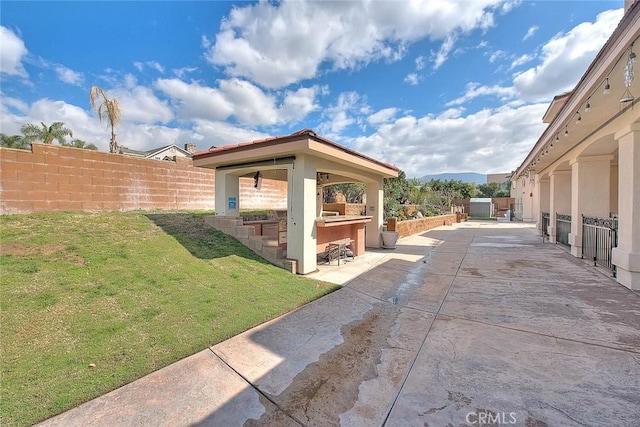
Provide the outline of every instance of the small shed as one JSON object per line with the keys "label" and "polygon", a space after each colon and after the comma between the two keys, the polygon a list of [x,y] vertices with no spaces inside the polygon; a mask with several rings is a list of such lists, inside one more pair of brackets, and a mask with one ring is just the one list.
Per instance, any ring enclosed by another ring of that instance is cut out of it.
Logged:
{"label": "small shed", "polygon": [[494,206],[491,198],[471,198],[469,208],[469,216],[474,217],[494,217]]}

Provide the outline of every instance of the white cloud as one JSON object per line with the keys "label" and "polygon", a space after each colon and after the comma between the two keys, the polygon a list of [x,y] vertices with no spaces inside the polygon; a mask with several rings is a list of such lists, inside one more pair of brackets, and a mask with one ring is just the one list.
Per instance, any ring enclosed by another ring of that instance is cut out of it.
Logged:
{"label": "white cloud", "polygon": [[263,2],[233,9],[223,22],[213,44],[206,36],[202,36],[202,45],[206,50],[206,58],[215,66],[223,66],[229,75],[244,77],[266,87],[276,88],[316,76],[322,63],[327,63],[335,69],[353,68],[378,60],[395,61],[404,55],[407,45],[421,39],[444,40],[443,46],[434,57],[435,69],[442,65],[455,42],[454,34],[468,32],[478,28],[485,29],[493,25],[493,14],[505,0],[478,0],[471,2],[460,2],[456,0],[397,2],[340,2],[290,1],[286,0],[278,3]]}
{"label": "white cloud", "polygon": [[405,76],[404,82],[410,85],[417,85],[422,78],[417,72],[422,70],[425,68],[427,60],[422,54],[415,59],[416,68],[416,72],[410,73]]}
{"label": "white cloud", "polygon": [[233,108],[233,114],[240,123],[247,125],[256,125],[273,124],[278,121],[277,112],[274,107],[275,103],[275,97],[264,93],[261,89],[245,80],[233,78],[219,81],[219,89],[225,99]]}
{"label": "white cloud", "polygon": [[310,88],[300,88],[295,91],[286,91],[284,97],[282,104],[278,112],[278,116],[279,122],[291,124],[298,122],[310,113],[319,109],[320,107],[315,101],[317,94],[320,90],[316,85]]}
{"label": "white cloud", "polygon": [[190,83],[186,83],[178,79],[159,79],[153,84],[156,88],[172,99],[172,103],[178,112],[178,116],[182,119],[191,120],[196,119],[215,120],[223,120],[230,116],[233,112],[233,107],[225,98],[219,90],[205,86],[202,86],[196,82]]}
{"label": "white cloud", "polygon": [[155,82],[155,87],[171,98],[181,118],[188,120],[200,119],[214,121],[219,121],[234,117],[241,125],[250,126],[289,124],[297,122],[313,111],[319,108],[314,100],[321,89],[316,86],[285,91],[281,96],[264,92],[262,89],[245,80],[234,78],[218,81],[218,88],[203,86],[196,82],[186,83],[178,79],[160,79]]}
{"label": "white cloud", "polygon": [[26,113],[29,107],[27,103],[19,99],[6,96],[4,93],[0,92],[0,99],[3,106],[6,106],[7,110],[10,109],[17,111],[21,113]]}
{"label": "white cloud", "polygon": [[118,129],[117,138],[118,144],[132,149],[142,150],[146,150],[172,144],[182,146],[181,141],[193,141],[197,139],[192,132],[188,130],[156,125],[142,124],[134,125],[129,123]]}
{"label": "white cloud", "polygon": [[530,27],[527,32],[523,38],[523,41],[526,40],[531,37],[536,33],[539,28],[540,27],[533,25],[535,26]]}
{"label": "white cloud", "polygon": [[519,66],[531,61],[536,58],[529,54],[524,54],[512,61],[511,67],[509,68],[513,69]]}
{"label": "white cloud", "polygon": [[81,86],[84,81],[84,77],[83,73],[74,71],[64,66],[60,65],[55,65],[54,70],[58,78],[63,82],[72,85],[77,86]]}
{"label": "white cloud", "polygon": [[466,85],[466,87],[464,95],[446,103],[446,106],[451,106],[462,105],[473,99],[480,97],[493,96],[498,97],[502,102],[515,98],[516,93],[513,87],[489,86],[483,86],[475,82],[471,82]]}
{"label": "white cloud", "polygon": [[491,53],[489,58],[489,62],[492,63],[499,59],[503,58],[506,56],[506,52],[505,52],[501,50],[498,50]]}
{"label": "white cloud", "polygon": [[23,59],[28,53],[28,52],[22,39],[11,30],[4,26],[0,26],[0,44],[2,47],[0,50],[0,72],[4,74],[22,77],[24,78],[28,77],[27,73],[22,63]]}
{"label": "white cloud", "polygon": [[371,135],[354,139],[351,145],[354,149],[397,165],[406,172],[408,177],[419,177],[429,173],[458,172],[462,169],[470,169],[482,172],[506,172],[514,169],[529,150],[545,126],[540,120],[548,105],[543,103],[517,107],[506,106],[492,110],[487,109],[465,116],[461,115],[462,109],[450,109],[438,116],[429,115],[419,118],[409,115],[397,119],[381,126]]}
{"label": "white cloud", "polygon": [[165,70],[164,68],[159,62],[155,61],[148,61],[145,63],[138,61],[134,61],[136,62],[133,62],[134,67],[140,72],[142,72],[146,65],[146,67],[147,67],[155,70],[162,74],[164,74]]}
{"label": "white cloud", "polygon": [[183,68],[172,69],[172,71],[178,78],[182,79],[187,73],[191,73],[197,70],[199,68],[195,67],[181,67]]}
{"label": "white cloud", "polygon": [[349,126],[356,124],[360,124],[364,121],[361,115],[370,113],[370,108],[367,104],[366,99],[355,92],[345,92],[340,94],[334,104],[324,109],[323,116],[327,120],[320,124],[319,129],[320,133],[331,139],[341,139],[340,133]]}
{"label": "white cloud", "polygon": [[[17,114],[10,109],[16,102],[10,98],[2,96],[0,100],[0,129],[7,134],[20,134],[20,127],[27,123],[44,123],[48,124],[58,121],[65,122],[65,126],[73,131],[73,137],[95,144],[103,151],[108,151],[110,134],[104,123],[100,123],[98,118],[94,117],[87,111],[79,107],[60,100],[55,101],[45,98],[37,100],[29,106],[19,103],[20,110]],[[183,142],[201,140],[202,136],[188,129],[182,129],[146,124],[138,124],[127,121],[125,113],[125,121],[116,128],[117,138],[119,144],[135,149],[145,150],[174,143],[179,145]]]}
{"label": "white cloud", "polygon": [[208,49],[210,48],[212,44],[210,40],[205,36],[207,35],[202,35],[201,40],[201,46],[206,49]]}
{"label": "white cloud", "polygon": [[27,123],[33,123],[38,124],[41,122],[48,124],[58,121],[65,123],[65,126],[73,131],[73,137],[81,139],[87,142],[96,144],[101,150],[108,150],[109,134],[102,123],[101,125],[98,120],[90,116],[87,111],[75,105],[69,104],[61,100],[55,101],[47,98],[43,98],[32,103],[24,114],[18,115],[12,114],[8,116],[2,115],[2,129],[6,127],[10,129],[12,134],[19,134],[21,126]]}
{"label": "white cloud", "polygon": [[395,117],[398,112],[398,108],[387,108],[380,110],[375,113],[368,116],[367,119],[368,123],[372,125],[377,125],[389,122]]}
{"label": "white cloud", "polygon": [[622,9],[601,12],[593,23],[589,22],[581,23],[566,33],[558,34],[542,47],[542,63],[517,75],[514,80],[514,86],[523,100],[530,101],[549,100],[555,95],[572,89],[598,52],[608,39],[621,19],[623,13]]}
{"label": "white cloud", "polygon": [[217,147],[221,146],[268,138],[270,135],[242,128],[236,127],[228,123],[219,121],[212,121],[197,119],[194,122],[194,130],[203,137],[202,141],[199,145],[203,145],[202,149],[207,149],[213,146]]}
{"label": "white cloud", "polygon": [[120,87],[112,90],[110,95],[118,99],[122,109],[122,116],[123,120],[140,123],[150,124],[159,123],[166,123],[173,120],[174,115],[166,100],[160,100],[149,87],[137,86]]}
{"label": "white cloud", "polygon": [[432,55],[432,59],[434,63],[433,69],[438,69],[447,59],[450,52],[454,46],[456,39],[455,35],[448,35],[445,39],[438,52]]}
{"label": "white cloud", "polygon": [[150,61],[146,63],[150,68],[154,69],[159,72],[163,74],[164,74],[164,68],[159,62],[155,61]]}
{"label": "white cloud", "polygon": [[417,85],[419,81],[420,80],[418,75],[415,73],[411,73],[404,77],[404,82],[410,85]]}

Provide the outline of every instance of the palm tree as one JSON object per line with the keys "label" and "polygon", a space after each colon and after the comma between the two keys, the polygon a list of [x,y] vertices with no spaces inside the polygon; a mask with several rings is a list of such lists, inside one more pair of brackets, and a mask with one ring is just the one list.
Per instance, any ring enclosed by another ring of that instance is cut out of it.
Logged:
{"label": "palm tree", "polygon": [[66,136],[74,136],[71,130],[65,127],[64,122],[55,122],[50,126],[45,125],[42,121],[40,127],[31,123],[26,124],[21,127],[21,131],[24,136],[24,140],[29,143],[36,141],[40,141],[46,144],[51,144],[56,139],[62,146],[66,141]]}
{"label": "palm tree", "polygon": [[77,139],[73,139],[70,143],[61,144],[68,147],[92,150],[98,150],[98,148],[95,144],[91,143],[87,144],[84,140],[79,139],[75,138]]}
{"label": "palm tree", "polygon": [[26,149],[30,149],[30,144],[26,141],[24,139],[21,135],[16,135],[10,136],[0,132],[0,146],[8,148]]}
{"label": "palm tree", "polygon": [[[97,86],[92,86],[90,90],[90,100],[92,107],[96,112],[101,122],[103,119],[108,122],[108,127],[111,127],[110,153],[116,153],[118,149],[118,145],[116,139],[115,128],[121,121],[122,112],[118,100],[114,98],[109,98],[104,90]],[[102,101],[98,103],[100,97]]]}

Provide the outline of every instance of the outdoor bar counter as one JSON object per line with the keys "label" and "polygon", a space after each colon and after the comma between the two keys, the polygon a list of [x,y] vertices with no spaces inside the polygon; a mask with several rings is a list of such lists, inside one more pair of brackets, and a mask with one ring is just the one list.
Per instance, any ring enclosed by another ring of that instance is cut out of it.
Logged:
{"label": "outdoor bar counter", "polygon": [[372,216],[344,215],[331,216],[321,217],[316,219],[316,231],[317,253],[322,253],[327,249],[327,245],[331,242],[347,238],[351,238],[354,242],[352,250],[355,256],[362,255],[365,251],[365,224],[371,221]]}

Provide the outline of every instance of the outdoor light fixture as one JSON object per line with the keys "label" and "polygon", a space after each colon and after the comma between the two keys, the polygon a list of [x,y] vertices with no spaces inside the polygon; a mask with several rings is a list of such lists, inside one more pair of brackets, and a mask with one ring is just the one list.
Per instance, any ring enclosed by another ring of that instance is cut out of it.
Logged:
{"label": "outdoor light fixture", "polygon": [[634,74],[633,67],[635,56],[632,50],[632,45],[629,49],[628,59],[624,68],[623,71],[624,80],[626,89],[621,98],[619,103],[624,103],[629,102],[634,100],[634,98],[630,91],[631,84],[634,79]]}
{"label": "outdoor light fixture", "polygon": [[630,102],[634,100],[634,96],[632,95],[628,89],[623,93],[623,95],[620,100],[620,103],[625,103]]}
{"label": "outdoor light fixture", "polygon": [[604,96],[605,95],[610,93],[610,86],[608,76],[605,80],[605,86],[603,92]]}
{"label": "outdoor light fixture", "polygon": [[258,189],[259,190],[261,189],[262,179],[263,176],[261,172],[259,170],[254,176],[254,188]]}
{"label": "outdoor light fixture", "polygon": [[564,136],[567,137],[568,137],[569,132],[568,134],[567,124],[566,126],[565,124],[565,129]]}
{"label": "outdoor light fixture", "polygon": [[590,97],[589,97],[586,103],[585,108],[585,112],[590,112],[591,108],[590,101]]}
{"label": "outdoor light fixture", "polygon": [[581,120],[581,116],[579,112],[580,111],[576,111],[576,113],[578,117],[576,121],[576,124],[581,124],[582,118]]}

